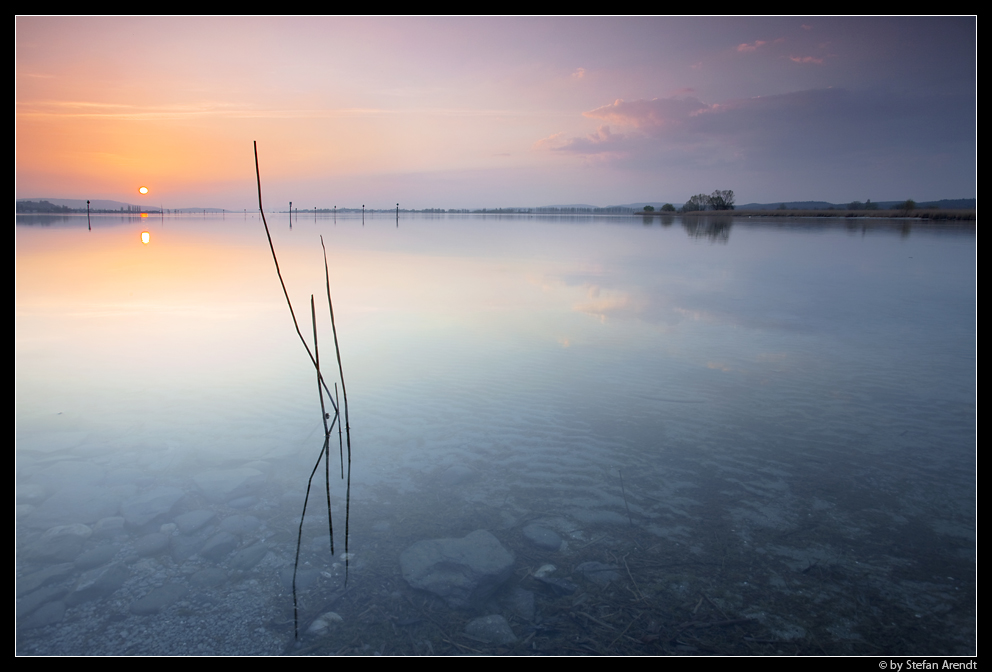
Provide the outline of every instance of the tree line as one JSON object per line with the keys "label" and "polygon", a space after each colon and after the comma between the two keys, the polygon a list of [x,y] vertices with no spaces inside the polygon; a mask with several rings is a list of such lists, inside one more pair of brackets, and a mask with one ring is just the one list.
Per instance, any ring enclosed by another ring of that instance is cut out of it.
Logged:
{"label": "tree line", "polygon": [[711,195],[702,194],[698,194],[691,197],[682,207],[681,212],[686,212],[701,211],[709,209],[718,211],[733,210],[735,207],[735,198],[733,190],[714,190]]}
{"label": "tree line", "polygon": [[53,204],[46,200],[42,200],[38,202],[29,201],[19,201],[15,202],[15,213],[71,213],[73,210],[66,206],[61,206]]}
{"label": "tree line", "polygon": [[[678,212],[682,213],[695,211],[712,210],[720,211],[733,210],[735,206],[735,198],[733,190],[714,190],[711,195],[699,194],[691,197],[681,208],[677,209],[670,203],[665,203],[661,208],[661,212]],[[644,206],[644,212],[651,212],[655,210],[653,206]]]}

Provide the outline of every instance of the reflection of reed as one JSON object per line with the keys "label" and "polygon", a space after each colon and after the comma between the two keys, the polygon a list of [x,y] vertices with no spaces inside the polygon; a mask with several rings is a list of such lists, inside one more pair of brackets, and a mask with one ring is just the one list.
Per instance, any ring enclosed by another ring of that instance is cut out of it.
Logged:
{"label": "reflection of reed", "polygon": [[[320,400],[322,421],[324,426],[324,442],[308,481],[302,514],[299,525],[292,584],[294,611],[294,635],[298,640],[298,601],[296,582],[301,545],[303,524],[313,478],[323,458],[325,465],[325,479],[330,549],[332,557],[334,553],[334,544],[329,481],[329,440],[335,424],[339,426],[339,450],[341,461],[341,478],[345,479],[341,424],[336,382],[333,397],[320,370],[314,297],[311,294],[311,314],[314,342],[313,353],[302,335],[281,273],[262,205],[260,178],[257,154],[257,142],[254,147],[260,213],[278,276],[298,335],[316,371],[318,392]],[[344,408],[344,431],[348,457],[348,469],[346,487],[345,554],[345,582],[347,583],[349,558],[348,549],[350,500],[351,443],[347,396],[331,299],[326,252],[322,237],[321,242],[324,257],[326,289],[341,385]],[[330,414],[326,412],[324,397],[325,390],[335,415],[328,426]]]}

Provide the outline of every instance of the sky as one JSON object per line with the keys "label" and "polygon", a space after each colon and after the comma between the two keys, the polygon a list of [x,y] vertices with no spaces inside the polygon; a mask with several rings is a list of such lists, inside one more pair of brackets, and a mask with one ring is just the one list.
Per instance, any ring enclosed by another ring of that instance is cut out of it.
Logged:
{"label": "sky", "polygon": [[685,201],[694,194],[731,189],[738,203],[819,200],[835,202],[976,197],[977,18],[971,17],[596,18],[74,17],[16,17],[16,197],[109,199],[150,206],[258,208],[252,142],[258,142],[265,209],[346,207],[463,208]]}

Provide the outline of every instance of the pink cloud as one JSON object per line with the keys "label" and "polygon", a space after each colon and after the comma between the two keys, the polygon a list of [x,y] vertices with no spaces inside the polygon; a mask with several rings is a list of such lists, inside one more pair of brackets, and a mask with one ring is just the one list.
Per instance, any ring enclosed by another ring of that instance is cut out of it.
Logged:
{"label": "pink cloud", "polygon": [[584,113],[584,116],[640,129],[655,129],[676,124],[707,109],[707,105],[695,98],[689,97],[680,99],[672,98],[630,101],[618,99],[611,105],[607,105]]}
{"label": "pink cloud", "polygon": [[802,57],[796,56],[789,56],[790,60],[797,63],[807,63],[822,64],[824,59],[815,57],[809,56]]}
{"label": "pink cloud", "polygon": [[601,125],[597,130],[582,137],[565,138],[562,132],[537,141],[534,145],[534,149],[545,149],[577,152],[581,154],[592,154],[613,153],[624,150],[624,134],[613,134],[608,125]]}
{"label": "pink cloud", "polygon": [[737,47],[737,51],[743,53],[753,52],[763,45],[767,44],[767,41],[757,40],[752,44],[745,43],[741,44]]}
{"label": "pink cloud", "polygon": [[[589,155],[599,155],[604,157],[625,155],[637,151],[644,139],[668,135],[700,114],[717,110],[717,106],[709,106],[693,97],[680,98],[658,98],[651,100],[626,101],[618,98],[614,103],[583,113],[585,117],[606,122],[598,127],[596,131],[581,137],[566,138],[563,133],[555,134],[534,142],[534,149],[560,150]],[[614,133],[610,125],[631,128],[631,133]]]}
{"label": "pink cloud", "polygon": [[533,146],[534,149],[557,149],[567,141],[563,140],[564,133],[557,133],[536,141]]}
{"label": "pink cloud", "polygon": [[[780,148],[791,146],[801,137],[805,143],[811,137],[828,138],[826,145],[834,149],[850,134],[846,129],[873,126],[864,122],[875,117],[879,100],[869,97],[864,99],[847,91],[824,89],[707,104],[694,97],[628,101],[618,99],[612,103],[584,113],[585,117],[598,120],[602,123],[595,132],[579,137],[568,137],[560,133],[535,143],[535,147],[566,151],[606,160],[623,159],[642,161],[660,156],[659,149],[668,152],[688,152],[687,156],[704,156],[706,161],[738,161],[744,155],[771,155]],[[811,135],[812,127],[819,130]]]}
{"label": "pink cloud", "polygon": [[751,53],[768,44],[782,44],[786,39],[781,37],[770,42],[766,40],[756,40],[753,44],[744,43],[737,46],[737,51],[741,53]]}

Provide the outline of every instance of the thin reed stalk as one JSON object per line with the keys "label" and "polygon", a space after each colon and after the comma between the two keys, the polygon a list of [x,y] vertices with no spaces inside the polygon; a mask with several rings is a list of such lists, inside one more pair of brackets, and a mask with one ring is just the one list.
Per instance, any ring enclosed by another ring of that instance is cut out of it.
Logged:
{"label": "thin reed stalk", "polygon": [[[335,391],[332,396],[320,368],[314,295],[311,295],[311,314],[314,342],[312,353],[302,334],[281,272],[262,204],[260,175],[256,141],[254,149],[259,208],[276,270],[297,333],[315,369],[324,431],[324,440],[322,448],[308,480],[304,503],[299,525],[292,584],[294,616],[294,638],[298,640],[298,600],[296,583],[302,540],[302,532],[313,479],[323,458],[325,465],[325,484],[330,550],[334,556],[334,542],[330,492],[329,459],[329,444],[334,425],[339,425],[339,455],[341,459],[341,478],[345,479],[344,462],[344,451],[341,428],[340,403],[337,394],[337,383],[333,384]],[[321,236],[321,243],[324,257],[326,288],[336,355],[340,377],[345,411],[345,434],[347,438],[348,462],[346,494],[345,549],[345,585],[347,585],[349,560],[348,550],[349,540],[351,456],[350,426],[348,422],[347,397],[330,293],[329,276],[325,247]],[[325,390],[334,412],[334,417],[329,426],[327,421],[331,416],[326,410],[324,395]]]}
{"label": "thin reed stalk", "polygon": [[321,416],[325,431],[322,452],[324,456],[325,470],[325,483],[329,530],[330,550],[332,557],[334,554],[333,525],[331,511],[329,469],[329,445],[330,429],[327,424],[328,414],[326,413],[323,396],[323,390],[320,385],[319,352],[317,334],[314,298],[311,294],[311,312],[314,341],[314,352],[317,369],[317,387],[321,405]]}
{"label": "thin reed stalk", "polygon": [[324,258],[326,289],[332,329],[333,334],[341,384],[344,409],[344,420],[347,448],[348,467],[347,472],[346,497],[345,542],[345,562],[346,572],[345,585],[347,585],[349,556],[348,554],[349,542],[350,504],[350,485],[352,454],[350,436],[350,425],[346,387],[343,375],[339,344],[337,336],[329,283],[329,273],[324,242],[322,236],[320,237]]}
{"label": "thin reed stalk", "polygon": [[324,456],[324,451],[322,450],[316,462],[308,480],[304,503],[298,530],[298,538],[295,556],[292,585],[294,612],[294,637],[298,639],[298,605],[296,586],[296,582],[301,545],[303,524],[312,483],[313,477],[316,473],[321,461]]}
{"label": "thin reed stalk", "polygon": [[[260,213],[266,233],[271,252],[279,279],[291,314],[296,331],[315,368],[319,371],[316,360],[302,334],[284,282],[278,262],[265,216],[262,204],[260,177],[257,152],[257,142],[254,146],[255,154],[255,161]],[[330,391],[321,377],[320,381],[330,398]],[[325,269],[326,267],[326,253],[325,255]]]}
{"label": "thin reed stalk", "polygon": [[[342,426],[340,422],[338,423],[339,433],[339,454],[341,466],[341,478],[344,479],[343,443],[342,432]],[[335,390],[335,400],[338,401],[337,388],[337,383],[334,384]]]}

